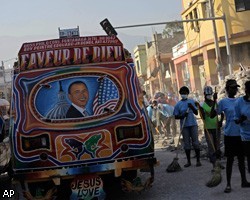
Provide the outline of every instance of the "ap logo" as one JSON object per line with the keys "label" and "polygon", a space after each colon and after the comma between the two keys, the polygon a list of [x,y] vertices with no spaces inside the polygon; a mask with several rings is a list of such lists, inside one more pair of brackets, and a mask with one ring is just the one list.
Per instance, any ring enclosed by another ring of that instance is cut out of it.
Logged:
{"label": "ap logo", "polygon": [[10,198],[14,196],[15,192],[14,190],[5,190],[2,196],[4,198]]}

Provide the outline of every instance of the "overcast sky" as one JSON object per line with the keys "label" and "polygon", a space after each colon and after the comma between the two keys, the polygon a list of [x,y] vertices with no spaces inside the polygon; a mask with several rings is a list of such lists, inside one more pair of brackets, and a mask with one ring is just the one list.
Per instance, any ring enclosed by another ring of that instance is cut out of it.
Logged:
{"label": "overcast sky", "polygon": [[[0,0],[1,5],[0,9],[0,60],[7,60],[15,57],[20,47],[21,43],[39,40],[53,39],[58,37],[58,27],[63,28],[74,28],[79,26],[81,36],[96,35],[100,35],[105,34],[99,23],[107,17],[114,27],[129,25],[151,23],[172,21],[180,19],[182,8],[182,0],[128,0],[124,1],[116,0],[34,0]],[[126,29],[117,29],[118,35],[127,38],[133,35],[136,44],[136,38],[141,37],[141,41],[146,40],[145,37],[151,37],[153,31],[161,32],[164,26],[154,26],[152,27],[142,27]],[[121,41],[124,43],[128,41]]]}

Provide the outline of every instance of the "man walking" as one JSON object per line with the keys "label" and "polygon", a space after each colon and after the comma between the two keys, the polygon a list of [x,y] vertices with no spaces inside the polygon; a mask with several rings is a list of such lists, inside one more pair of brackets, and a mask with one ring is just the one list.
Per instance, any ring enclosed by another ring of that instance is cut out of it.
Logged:
{"label": "man walking", "polygon": [[174,138],[176,135],[176,122],[174,114],[173,116],[174,107],[168,104],[159,104],[158,106],[160,114],[160,120],[162,123],[162,124],[166,130],[165,137],[168,137],[168,135],[172,135],[172,141],[171,139],[170,144],[173,144],[174,142]]}

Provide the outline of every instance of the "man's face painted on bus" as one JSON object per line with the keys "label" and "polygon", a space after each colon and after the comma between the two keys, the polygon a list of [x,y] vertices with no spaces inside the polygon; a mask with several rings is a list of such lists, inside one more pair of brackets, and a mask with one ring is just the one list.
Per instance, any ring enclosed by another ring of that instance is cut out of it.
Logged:
{"label": "man's face painted on bus", "polygon": [[85,84],[81,83],[75,83],[77,84],[73,84],[71,87],[68,95],[70,100],[71,100],[71,102],[80,107],[85,108],[85,107],[87,103],[89,98],[89,94],[88,89]]}

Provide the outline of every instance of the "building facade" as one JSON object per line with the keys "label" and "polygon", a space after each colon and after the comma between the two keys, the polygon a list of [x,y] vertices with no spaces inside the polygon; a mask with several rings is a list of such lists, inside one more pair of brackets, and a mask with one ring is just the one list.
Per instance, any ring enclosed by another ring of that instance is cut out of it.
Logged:
{"label": "building facade", "polygon": [[8,100],[8,102],[11,98],[11,93],[12,87],[11,83],[12,79],[12,70],[13,72],[12,68],[5,68],[4,72],[1,68],[0,73],[0,98],[3,98]]}
{"label": "building facade", "polygon": [[[178,86],[184,84],[182,71],[188,70],[189,82],[192,91],[201,91],[205,85],[218,85],[219,81],[223,80],[225,76],[231,73],[239,68],[240,64],[245,65],[249,65],[250,59],[250,24],[248,20],[250,17],[250,3],[246,0],[219,0],[215,1],[207,0],[182,0],[183,5],[182,20],[189,20],[214,17],[221,18],[225,15],[225,20],[219,19],[215,20],[214,26],[211,20],[183,22],[187,49],[187,53],[177,58],[179,59],[174,58],[175,68],[177,71]],[[218,50],[216,47],[215,33],[217,33],[217,38]],[[214,1],[214,5],[210,3]],[[182,70],[177,69],[182,68]]]}
{"label": "building facade", "polygon": [[[183,32],[178,32],[169,37],[163,37],[163,35],[158,33],[153,34],[152,41],[148,42],[144,45],[138,45],[134,50],[135,64],[137,72],[138,77],[142,80],[143,78],[144,82],[140,81],[142,86],[143,82],[143,88],[147,93],[152,98],[156,92],[163,92],[165,95],[169,91],[175,90],[177,87],[177,82],[174,64],[172,60],[173,55],[172,52],[172,47],[174,46],[184,39],[184,35]],[[143,67],[146,65],[146,68]]]}
{"label": "building facade", "polygon": [[144,83],[147,81],[147,60],[146,45],[137,45],[134,49],[134,60],[136,72],[140,82],[140,85],[144,87],[142,89],[146,91],[149,91],[149,88],[147,88],[147,84]]}

